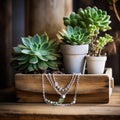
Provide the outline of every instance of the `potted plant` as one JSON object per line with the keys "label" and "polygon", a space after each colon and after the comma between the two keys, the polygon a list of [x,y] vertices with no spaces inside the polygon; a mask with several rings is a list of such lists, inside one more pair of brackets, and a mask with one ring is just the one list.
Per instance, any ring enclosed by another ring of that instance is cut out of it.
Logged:
{"label": "potted plant", "polygon": [[62,32],[59,32],[60,39],[62,39],[61,49],[62,55],[63,53],[63,58],[65,70],[66,73],[82,73],[82,74],[84,73],[85,63],[85,56],[87,55],[88,51],[88,43],[89,45],[88,32],[87,33],[86,29],[81,28],[77,26],[76,27],[68,26],[67,25],[66,31],[64,28]]}
{"label": "potted plant", "polygon": [[21,40],[22,40],[22,44],[18,45],[18,46],[13,48],[13,57],[12,64],[17,71],[21,73],[31,73],[31,74],[47,72],[49,70],[58,70],[58,65],[59,67],[60,61],[59,46],[58,46],[56,41],[54,40],[49,40],[48,36],[45,32],[44,34],[40,36],[37,34],[32,37],[30,36],[26,37],[22,37]]}
{"label": "potted plant", "polygon": [[[84,9],[80,8],[79,8],[77,13],[71,13],[70,17],[64,17],[64,24],[67,25],[72,25],[73,27],[78,26],[81,28],[85,28],[88,31],[89,35],[88,37],[90,41],[89,48],[89,56],[87,56],[87,65],[88,73],[103,73],[106,59],[106,56],[100,56],[102,55],[101,52],[102,50],[108,42],[112,42],[112,36],[108,35],[110,34],[105,34],[104,38],[99,36],[100,32],[106,32],[106,31],[111,29],[110,25],[111,21],[110,22],[110,17],[107,13],[107,12],[97,8],[98,7],[92,7],[94,8],[88,7]],[[95,63],[95,67],[94,68],[93,64],[96,60],[99,62]],[[101,60],[105,62],[101,65],[100,66]],[[99,67],[101,68],[98,68]]]}
{"label": "potted plant", "polygon": [[[110,79],[107,72],[111,75],[111,70],[108,70],[104,76],[102,77],[99,75],[93,77],[90,75],[81,75],[82,77],[81,76],[80,78],[80,74],[68,74],[70,75],[62,74],[36,74],[39,73],[48,73],[54,70],[58,70],[60,62],[61,55],[59,53],[59,45],[53,40],[49,40],[49,39],[46,33],[40,36],[37,34],[32,37],[23,37],[22,40],[22,44],[19,45],[13,49],[13,65],[20,74],[16,74],[15,77],[16,97],[18,102],[45,102],[52,105],[59,105],[63,106],[75,104],[77,102],[85,103],[108,102],[109,98],[108,95],[110,94],[105,92],[107,90],[107,92],[110,87],[109,88]],[[78,46],[83,44],[84,48],[84,44],[89,43],[89,41],[87,38],[87,34],[88,34],[85,30],[78,27],[74,27],[68,26],[66,30],[64,32],[60,32],[61,37],[68,37],[68,38],[63,40],[68,40],[67,43],[71,43],[73,45],[77,45]],[[107,99],[106,100],[103,95],[100,100],[96,100],[97,95],[96,93],[96,97],[93,97],[94,92],[99,92],[100,88],[104,91],[100,94],[105,94],[105,98],[107,95]],[[99,79],[97,78],[102,79],[103,83],[102,86],[97,86],[97,88],[94,84],[96,79]],[[90,87],[86,87],[86,83],[90,83]],[[68,39],[70,35],[71,35],[73,39]],[[68,34],[68,30],[71,34],[66,35],[66,31]],[[79,87],[79,78],[80,80],[80,86],[81,86],[82,83],[82,87],[80,87]],[[87,99],[86,94],[89,94],[88,98]],[[87,46],[87,52],[88,50],[88,44]],[[79,50],[83,51],[83,49]],[[72,98],[71,96],[72,93]],[[107,84],[107,88],[106,87]]]}
{"label": "potted plant", "polygon": [[105,66],[106,60],[107,60],[107,56],[105,55],[100,54],[102,53],[102,51],[107,43],[112,42],[113,39],[111,38],[113,37],[108,34],[104,34],[106,35],[104,37],[100,37],[95,40],[91,45],[90,47],[91,47],[89,56],[86,57],[87,63],[87,67],[88,73],[95,74],[103,74]]}

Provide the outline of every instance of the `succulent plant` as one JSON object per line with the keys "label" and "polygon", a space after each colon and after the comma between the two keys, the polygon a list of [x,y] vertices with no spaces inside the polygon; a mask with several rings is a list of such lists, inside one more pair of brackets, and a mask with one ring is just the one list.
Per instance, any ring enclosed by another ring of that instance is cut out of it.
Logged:
{"label": "succulent plant", "polygon": [[108,35],[110,34],[105,34],[105,36],[104,37],[100,37],[96,40],[93,41],[90,45],[91,45],[90,48],[89,53],[90,55],[99,56],[101,55],[101,52],[107,43],[112,42],[113,42],[113,40],[112,36]]}
{"label": "succulent plant", "polygon": [[112,36],[111,36],[107,34],[106,33],[104,37],[98,37],[100,32],[100,31],[104,32],[111,29],[110,24],[111,22],[110,17],[107,13],[107,12],[97,8],[98,7],[92,7],[94,8],[88,7],[84,9],[80,8],[78,9],[77,13],[73,12],[69,15],[71,16],[66,16],[63,18],[64,22],[65,25],[68,26],[76,27],[76,26],[83,29],[87,29],[86,30],[88,33],[88,38],[90,42],[89,43],[89,54],[93,56],[98,56],[100,55],[102,50],[104,47],[108,42],[112,42],[113,40],[112,41]]}
{"label": "succulent plant", "polygon": [[32,72],[39,73],[48,69],[52,69],[54,70],[58,69],[58,66],[60,62],[59,60],[60,56],[59,51],[59,47],[56,41],[54,40],[49,40],[48,35],[45,33],[40,36],[37,34],[32,37],[30,36],[26,37],[22,37],[21,40],[22,40],[22,44],[18,45],[18,46],[13,48],[13,59],[12,63],[16,70],[23,73],[27,73]]}
{"label": "succulent plant", "polygon": [[110,18],[109,14],[108,16],[107,13],[107,12],[97,8],[98,7],[92,7],[94,8],[88,7],[85,9],[79,8],[77,13],[73,12],[69,15],[71,16],[66,16],[63,18],[64,22],[64,23],[66,26],[70,25],[74,27],[77,26],[84,28],[86,28],[90,34],[94,35],[95,33],[95,35],[99,33],[100,29],[102,31],[106,31],[112,28],[108,25],[111,23]]}
{"label": "succulent plant", "polygon": [[78,27],[77,26],[73,28],[72,26],[67,26],[66,30],[63,29],[63,32],[59,32],[59,34],[61,37],[61,38],[65,44],[76,45],[87,44],[91,41],[89,41],[87,31],[84,29],[82,29]]}

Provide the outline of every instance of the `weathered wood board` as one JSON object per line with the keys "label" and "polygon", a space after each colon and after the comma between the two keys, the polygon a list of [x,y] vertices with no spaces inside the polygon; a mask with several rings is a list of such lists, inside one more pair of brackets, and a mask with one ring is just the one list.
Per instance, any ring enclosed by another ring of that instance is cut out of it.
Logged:
{"label": "weathered wood board", "polygon": [[[105,103],[109,102],[109,99],[111,95],[112,91],[113,84],[112,75],[112,70],[111,68],[107,68],[104,74],[85,74],[80,76],[78,85],[77,102],[78,103]],[[44,102],[42,94],[42,75],[40,74],[16,74],[15,79],[16,94],[18,99],[18,102]],[[58,100],[59,97],[46,78],[45,79],[45,90],[48,98],[52,100]],[[69,82],[72,76],[72,74],[55,74],[55,78],[59,85],[63,87]],[[73,100],[74,95],[75,83],[74,83],[71,88],[65,100],[67,102],[69,102]]]}

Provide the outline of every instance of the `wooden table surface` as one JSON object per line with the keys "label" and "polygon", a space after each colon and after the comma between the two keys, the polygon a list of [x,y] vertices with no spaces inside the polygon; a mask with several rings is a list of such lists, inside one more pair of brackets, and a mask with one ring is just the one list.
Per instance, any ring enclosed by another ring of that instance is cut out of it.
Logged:
{"label": "wooden table surface", "polygon": [[0,120],[10,120],[8,119],[16,120],[20,119],[18,120],[39,120],[37,119],[44,120],[54,120],[52,119],[58,120],[63,119],[74,120],[82,118],[84,120],[84,119],[107,120],[120,120],[120,85],[118,88],[118,86],[113,89],[112,97],[111,95],[110,102],[107,104],[77,104],[70,106],[60,107],[62,106],[53,106],[45,104],[35,103],[0,103]]}

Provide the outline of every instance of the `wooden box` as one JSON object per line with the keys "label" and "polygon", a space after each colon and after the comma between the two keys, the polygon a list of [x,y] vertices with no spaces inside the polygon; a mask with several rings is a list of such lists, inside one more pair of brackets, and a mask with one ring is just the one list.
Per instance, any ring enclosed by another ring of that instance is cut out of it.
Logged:
{"label": "wooden box", "polygon": [[[112,90],[114,83],[112,76],[112,70],[111,68],[107,68],[104,74],[87,74],[81,75],[78,83],[77,102],[78,103],[108,103],[111,95],[112,94]],[[18,102],[40,102],[40,103],[44,102],[44,101],[42,93],[42,75],[40,74],[16,74],[15,79],[16,95],[18,99]],[[46,93],[48,98],[52,100],[58,100],[59,98],[58,94],[56,94],[55,90],[51,87],[50,83],[45,79],[45,87]],[[72,74],[55,74],[55,78],[57,82],[58,82],[60,86],[65,86],[70,81]],[[74,93],[75,85],[73,84],[65,100],[66,102],[70,102],[73,98]]]}

